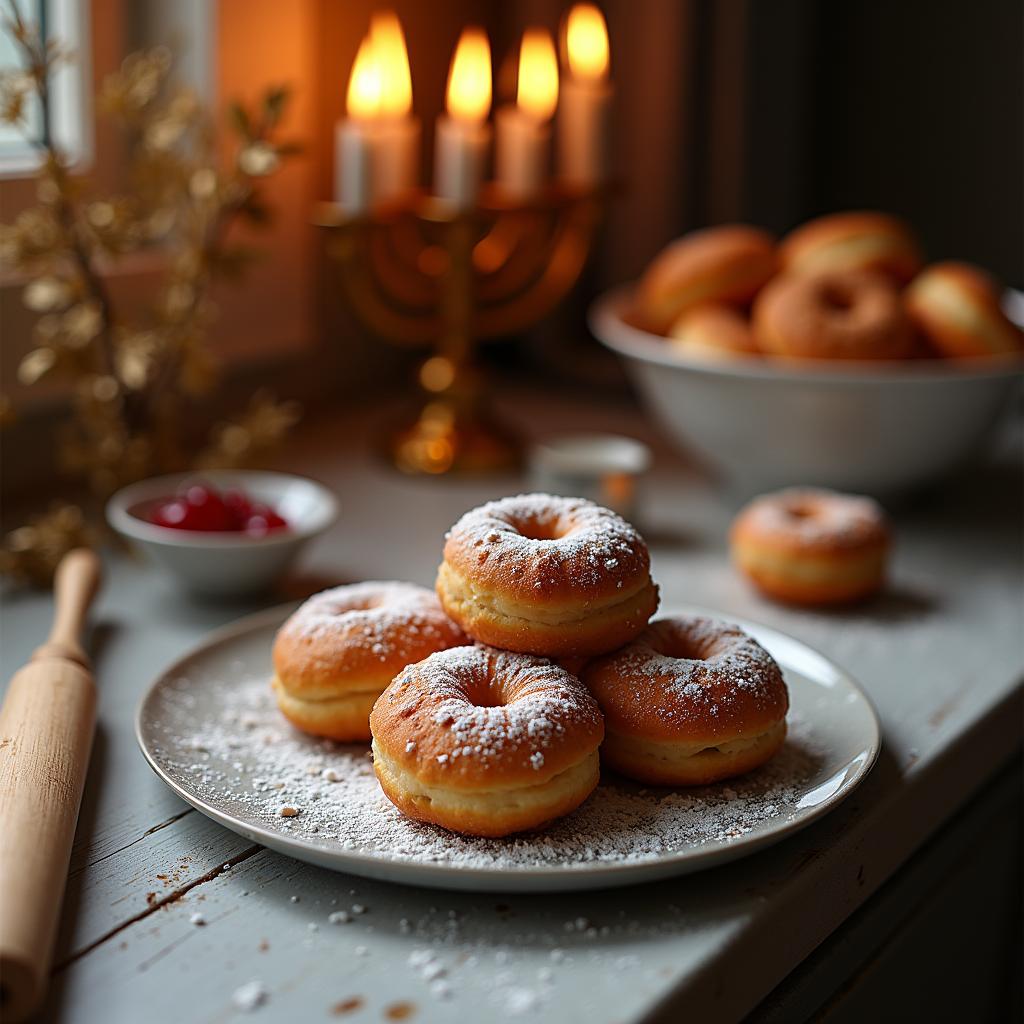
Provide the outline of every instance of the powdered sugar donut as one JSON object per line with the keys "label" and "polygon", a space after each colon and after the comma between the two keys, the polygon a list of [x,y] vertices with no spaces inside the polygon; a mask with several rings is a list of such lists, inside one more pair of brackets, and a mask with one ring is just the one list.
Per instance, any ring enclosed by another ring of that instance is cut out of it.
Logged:
{"label": "powdered sugar donut", "polygon": [[757,498],[740,511],[730,531],[733,561],[765,594],[784,601],[810,605],[840,603],[863,598],[878,590],[884,582],[890,536],[885,515],[880,506],[870,498],[811,488],[792,488]]}
{"label": "powdered sugar donut", "polygon": [[272,683],[280,709],[292,723],[305,732],[342,741],[369,740],[369,714],[377,697],[404,667],[432,653],[465,643],[465,635],[446,617],[434,593],[424,587],[402,582],[367,582],[328,589],[308,599],[278,631],[273,650],[275,675]]}
{"label": "powdered sugar donut", "polygon": [[749,771],[770,759],[785,739],[788,694],[780,669],[770,654],[737,626],[702,617],[679,617],[655,621],[630,646],[590,663],[583,677],[605,715],[606,737],[600,753],[605,763],[629,777],[655,784],[682,785],[706,784]]}
{"label": "powdered sugar donut", "polygon": [[594,790],[599,778],[598,748],[605,732],[597,703],[579,680],[548,660],[479,646],[448,649],[404,670],[377,700],[370,717],[375,772],[386,795],[407,816],[468,834],[498,837],[538,826],[575,809]]}
{"label": "powdered sugar donut", "polygon": [[649,550],[637,531],[614,512],[583,499],[530,494],[496,500],[466,513],[448,533],[437,581],[437,592],[446,612],[474,639],[509,650],[554,657],[594,655],[612,650],[638,635],[658,606],[658,590],[650,578]]}

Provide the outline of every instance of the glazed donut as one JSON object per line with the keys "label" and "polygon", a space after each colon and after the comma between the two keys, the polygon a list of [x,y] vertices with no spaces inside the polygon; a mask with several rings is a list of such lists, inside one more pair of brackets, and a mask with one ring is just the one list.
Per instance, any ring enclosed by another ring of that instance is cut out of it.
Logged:
{"label": "glazed donut", "polygon": [[692,232],[670,244],[652,262],[641,280],[637,291],[636,312],[643,327],[663,335],[685,310],[707,303],[746,305],[777,270],[776,242],[767,232],[745,225],[726,225]]}
{"label": "glazed donut", "polygon": [[747,772],[767,761],[785,741],[788,694],[779,665],[763,648],[737,626],[704,617],[678,617],[655,621],[631,644],[590,664],[583,677],[605,716],[606,734],[600,753],[604,762],[626,776],[648,783],[671,785],[702,785]]}
{"label": "glazed donut", "polygon": [[468,635],[481,642],[509,650],[557,658],[597,655],[619,647],[641,632],[658,605],[658,591],[651,579],[648,548],[636,530],[616,514],[585,499],[532,494],[493,501],[465,514],[448,533],[435,588],[446,612]]}
{"label": "glazed donut", "polygon": [[791,232],[782,242],[779,249],[782,265],[785,271],[800,274],[813,274],[862,270],[874,271],[890,276],[903,285],[912,279],[922,265],[920,248],[910,227],[900,219],[884,213],[853,211],[824,216],[808,222]]}
{"label": "glazed donut", "polygon": [[815,276],[780,275],[759,294],[753,309],[753,325],[758,344],[763,351],[779,357],[798,359],[881,360],[907,358],[913,350],[914,337],[896,289],[886,278],[863,270]]}
{"label": "glazed donut", "polygon": [[967,357],[1009,354],[1019,352],[1022,346],[1022,333],[1004,314],[1000,305],[1000,290],[995,281],[981,269],[964,263],[946,262],[927,267],[910,285],[904,295],[905,306],[911,319],[935,350],[949,357]]}
{"label": "glazed donut", "polygon": [[474,645],[447,650],[403,670],[377,701],[370,718],[375,773],[387,798],[407,816],[468,834],[497,837],[536,827],[572,811],[588,797],[599,781],[599,748],[605,729],[595,700],[579,680],[548,660]]}
{"label": "glazed donut", "polygon": [[369,740],[369,713],[377,697],[404,667],[435,652],[468,642],[463,634],[443,613],[435,595],[426,588],[403,582],[366,582],[326,590],[308,599],[280,628],[273,647],[274,676],[272,684],[280,710],[299,730],[339,741]]}
{"label": "glazed donut", "polygon": [[884,582],[890,535],[884,511],[872,499],[820,489],[794,488],[756,498],[738,513],[730,531],[733,562],[767,595],[783,601],[807,605],[832,604],[858,600],[878,591]]}
{"label": "glazed donut", "polygon": [[758,350],[755,338],[749,322],[742,312],[730,306],[704,304],[686,312],[670,327],[669,336],[672,349],[682,355],[708,359],[726,359],[736,355],[746,355],[757,354]]}

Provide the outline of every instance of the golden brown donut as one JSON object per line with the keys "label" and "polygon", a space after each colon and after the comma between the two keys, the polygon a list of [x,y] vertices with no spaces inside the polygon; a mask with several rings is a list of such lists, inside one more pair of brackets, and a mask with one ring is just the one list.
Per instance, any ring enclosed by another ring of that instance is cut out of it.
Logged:
{"label": "golden brown donut", "polygon": [[590,664],[583,677],[605,715],[606,735],[600,752],[604,763],[627,776],[649,783],[671,785],[702,785],[744,773],[766,762],[785,741],[788,694],[781,671],[772,656],[737,626],[704,617],[676,617],[656,621],[630,645]]}
{"label": "golden brown donut", "polygon": [[860,270],[874,271],[890,276],[903,285],[912,279],[922,265],[921,250],[911,228],[899,218],[879,212],[853,211],[819,217],[793,230],[782,242],[779,251],[784,271],[799,274],[814,274]]}
{"label": "golden brown donut", "polygon": [[600,710],[582,682],[548,660],[479,646],[450,649],[404,669],[376,702],[370,718],[375,773],[387,797],[407,816],[468,834],[497,837],[536,827],[572,811],[588,797],[600,778],[598,748],[605,733]]}
{"label": "golden brown donut", "polygon": [[756,498],[738,513],[730,531],[733,562],[768,596],[787,602],[805,605],[835,604],[861,599],[879,590],[884,582],[891,535],[881,507],[870,498],[846,495],[825,489],[793,488]]}
{"label": "golden brown donut", "polygon": [[273,647],[274,676],[272,684],[280,710],[296,727],[308,733],[341,741],[369,740],[369,713],[377,697],[404,667],[435,652],[466,643],[466,636],[445,616],[434,593],[425,588],[404,582],[366,582],[329,589],[309,598],[280,628]]}
{"label": "golden brown donut", "polygon": [[736,355],[749,355],[758,353],[756,341],[748,319],[739,309],[724,305],[704,304],[683,313],[669,330],[669,339],[673,350],[682,355],[708,359],[727,359]]}
{"label": "golden brown donut", "polygon": [[981,269],[966,263],[945,262],[929,266],[917,276],[904,293],[905,306],[911,319],[935,350],[946,356],[960,358],[1018,353],[1022,347],[1022,333],[1003,313],[1000,303],[1000,289],[996,282]]}
{"label": "golden brown donut", "polygon": [[707,303],[746,305],[778,269],[775,240],[766,232],[750,226],[737,224],[709,228],[691,232],[667,246],[650,264],[637,289],[636,311],[646,328],[663,335],[685,310]]}
{"label": "golden brown donut", "polygon": [[473,639],[509,650],[558,658],[601,654],[627,642],[642,630],[658,605],[658,591],[651,578],[647,545],[633,527],[616,514],[585,499],[529,494],[494,501],[467,512],[448,533],[435,588],[447,614]]}
{"label": "golden brown donut", "polygon": [[914,336],[896,289],[888,279],[865,270],[815,276],[779,275],[758,296],[753,309],[753,325],[758,344],[764,352],[780,357],[799,359],[878,360],[907,358],[913,350]]}

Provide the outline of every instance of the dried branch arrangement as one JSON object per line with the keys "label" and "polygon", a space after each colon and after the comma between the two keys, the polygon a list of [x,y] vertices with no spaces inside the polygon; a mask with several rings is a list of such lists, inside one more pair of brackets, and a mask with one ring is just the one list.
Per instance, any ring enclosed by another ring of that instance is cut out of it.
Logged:
{"label": "dried branch arrangement", "polygon": [[[270,214],[258,187],[298,147],[275,138],[289,97],[286,88],[270,88],[254,110],[234,103],[228,119],[238,142],[224,167],[214,125],[194,92],[172,79],[172,55],[163,47],[130,55],[103,83],[98,99],[98,110],[116,119],[128,136],[130,155],[123,193],[99,196],[67,168],[67,159],[49,133],[52,73],[72,56],[57,43],[43,38],[10,1],[4,25],[22,57],[22,69],[0,75],[0,120],[24,129],[33,103],[41,113],[40,164],[36,177],[37,203],[0,228],[0,264],[27,280],[23,302],[37,314],[31,349],[21,361],[17,375],[24,386],[55,376],[70,382],[73,391],[71,420],[59,438],[59,464],[101,500],[124,484],[156,473],[196,467],[223,467],[250,464],[281,439],[298,417],[298,407],[259,393],[237,421],[219,423],[199,451],[183,429],[196,402],[212,400],[219,368],[206,339],[215,312],[210,290],[217,281],[237,279],[259,253],[230,239],[235,222],[265,223]],[[0,571],[45,582],[64,547],[83,541],[84,519],[64,505],[9,534],[0,553]],[[143,312],[124,313],[113,300],[106,277],[117,260],[148,250],[156,253],[161,276]],[[10,415],[10,403],[0,398],[4,419]]]}

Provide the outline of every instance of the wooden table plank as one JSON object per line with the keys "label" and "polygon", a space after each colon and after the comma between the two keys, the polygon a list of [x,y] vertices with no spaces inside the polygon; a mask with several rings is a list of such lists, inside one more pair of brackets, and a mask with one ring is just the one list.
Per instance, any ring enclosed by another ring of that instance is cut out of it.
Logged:
{"label": "wooden table plank", "polygon": [[[406,999],[417,1006],[417,1019],[502,1019],[518,1011],[533,1020],[631,1021],[669,999],[682,999],[686,1010],[736,1015],[753,1004],[892,872],[998,764],[1020,738],[1020,713],[1012,711],[1024,665],[1016,470],[1016,449],[970,480],[896,511],[898,545],[890,593],[876,603],[851,612],[800,612],[769,604],[752,593],[726,565],[725,534],[737,500],[719,494],[673,454],[660,446],[641,509],[665,603],[704,604],[787,631],[834,658],[862,681],[882,715],[886,746],[878,769],[848,804],[807,832],[755,858],[700,876],[613,893],[511,899],[435,893],[354,880],[259,850],[225,873],[217,866],[250,850],[247,843],[186,809],[145,767],[131,733],[135,706],[149,680],[206,632],[253,608],[187,604],[152,573],[129,560],[115,560],[97,614],[100,733],[76,850],[59,960],[73,960],[59,972],[48,1018],[99,1021],[210,1021],[232,1019],[231,992],[254,977],[271,992],[259,1020],[317,1019],[348,998],[365,1000],[350,1019],[380,1019],[385,1006]],[[425,482],[390,474],[363,453],[364,421],[346,420],[313,430],[290,454],[287,468],[322,478],[339,493],[343,519],[303,560],[322,581],[392,576],[431,583],[444,530],[461,511],[488,497],[521,489],[522,480]],[[5,599],[0,652],[5,677],[22,661],[44,630],[46,602],[38,597]],[[540,433],[566,425],[646,432],[628,413],[534,404],[529,417]],[[439,968],[409,961],[433,947],[451,993],[444,999],[424,976]],[[346,926],[330,926],[327,914],[358,900],[370,909]],[[147,905],[147,893],[172,899],[156,910]],[[204,927],[188,923],[195,912],[204,914]]]}

